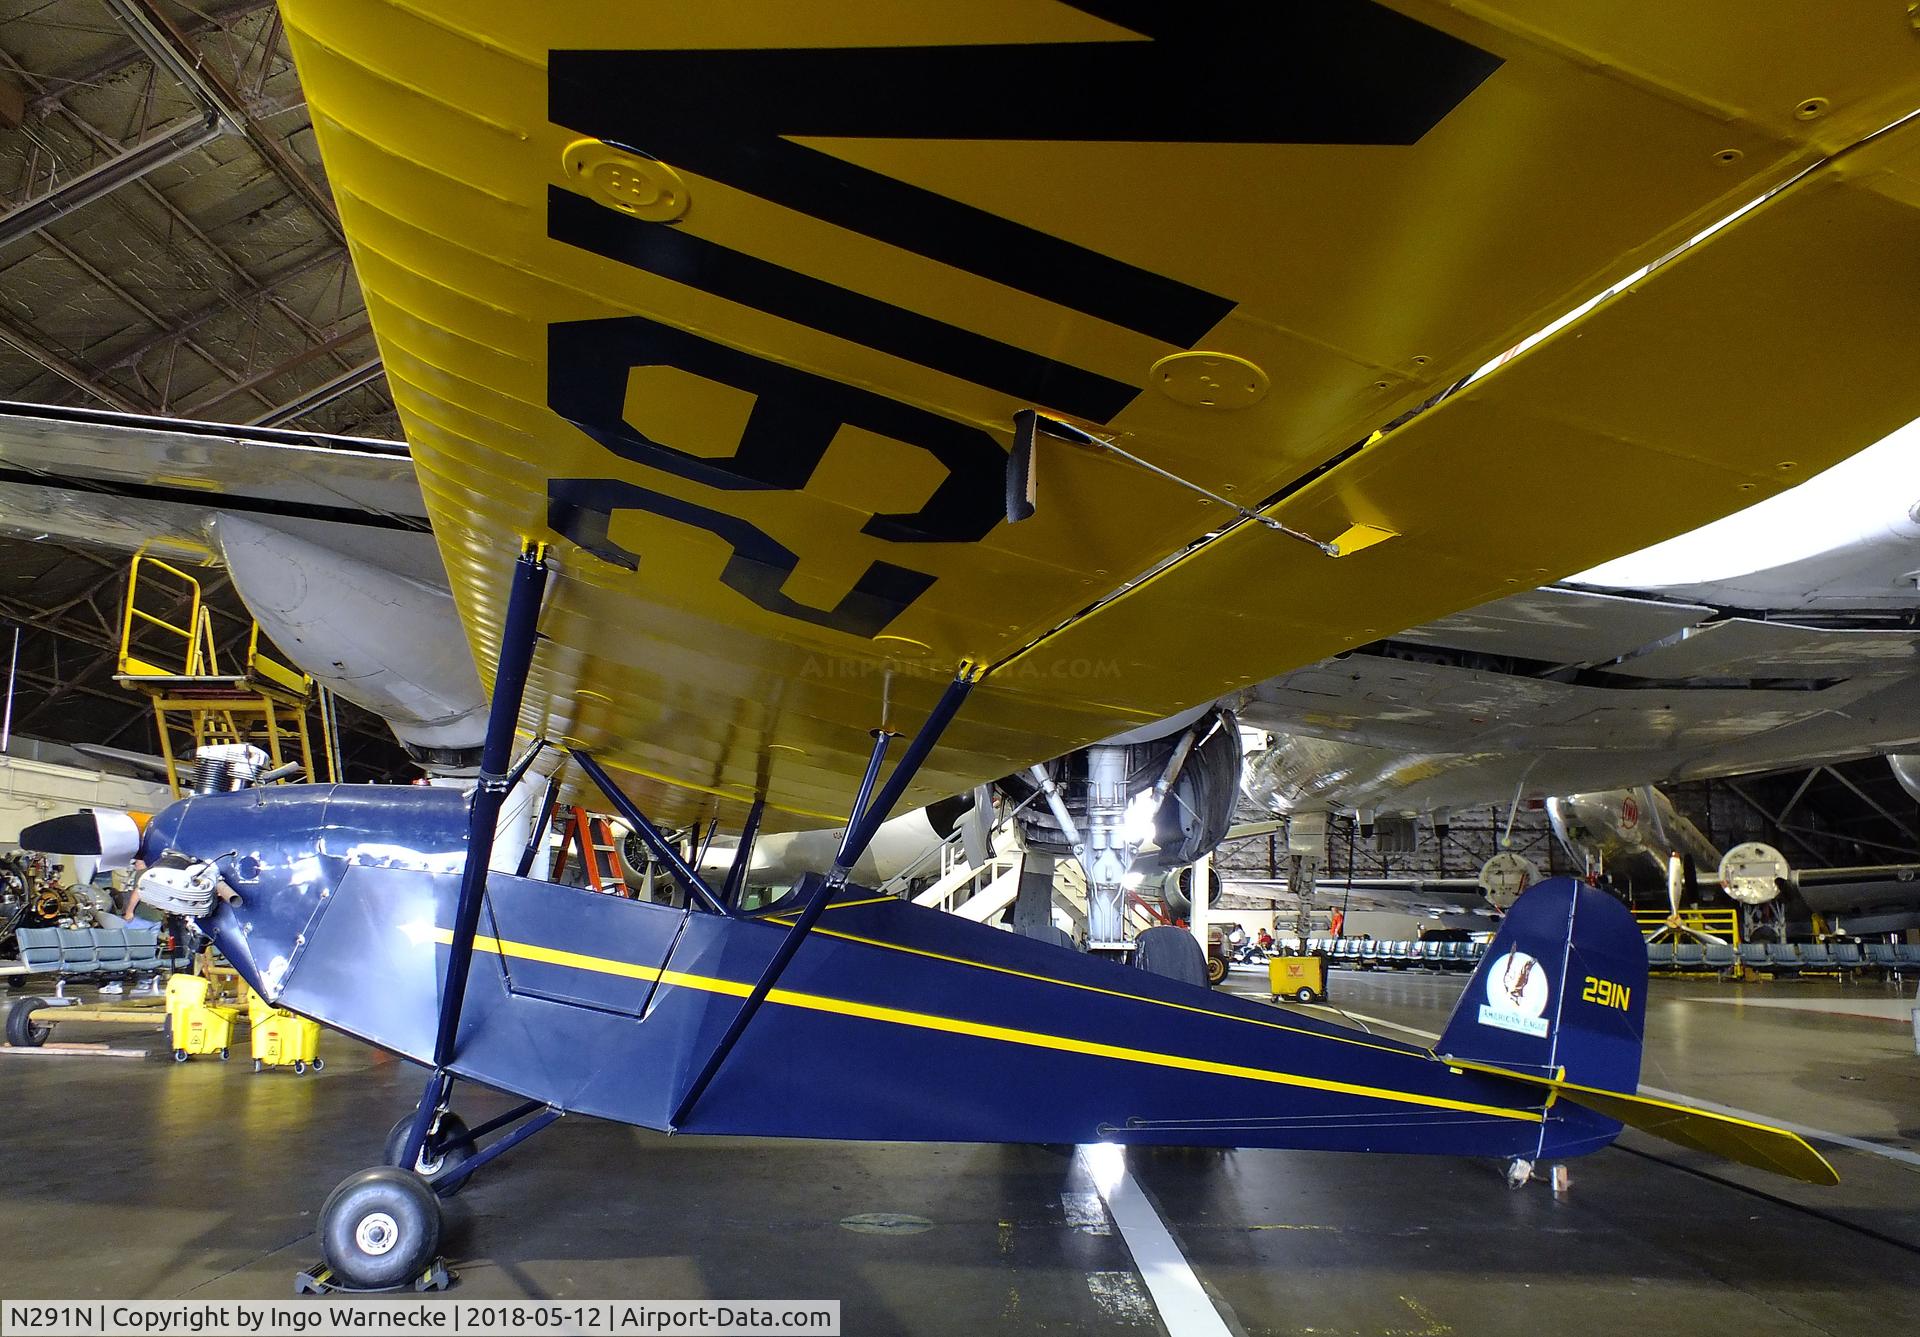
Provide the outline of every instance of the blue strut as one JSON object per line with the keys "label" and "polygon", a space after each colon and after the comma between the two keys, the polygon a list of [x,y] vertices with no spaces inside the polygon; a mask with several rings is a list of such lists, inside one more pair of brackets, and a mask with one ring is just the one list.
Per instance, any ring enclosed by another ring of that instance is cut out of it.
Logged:
{"label": "blue strut", "polygon": [[499,814],[513,783],[507,772],[512,762],[512,747],[536,640],[539,614],[548,572],[543,545],[528,545],[514,567],[477,783],[470,806],[466,854],[456,907],[447,969],[442,988],[433,1057],[434,1067],[417,1108],[400,1164],[410,1168],[416,1164],[439,1108],[452,1084],[448,1067],[454,1052]]}
{"label": "blue strut", "polygon": [[825,877],[811,877],[812,892],[806,904],[676,1108],[670,1123],[682,1126],[833,896],[847,883],[851,871],[978,680],[978,673],[969,665],[954,678],[897,763],[877,798],[871,797],[885,754],[894,735],[882,729],[874,732],[875,744],[854,804],[847,829],[833,865]]}

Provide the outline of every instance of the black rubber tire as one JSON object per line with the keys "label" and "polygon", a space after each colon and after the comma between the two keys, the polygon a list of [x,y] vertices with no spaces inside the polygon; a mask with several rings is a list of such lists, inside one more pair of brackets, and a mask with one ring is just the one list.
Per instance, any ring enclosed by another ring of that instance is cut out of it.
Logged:
{"label": "black rubber tire", "polygon": [[323,1256],[342,1284],[359,1289],[383,1289],[409,1284],[426,1270],[438,1253],[442,1228],[441,1209],[432,1189],[420,1177],[388,1165],[351,1174],[334,1189],[322,1207],[319,1224]]}
{"label": "black rubber tire", "polygon": [[52,1026],[37,1023],[32,1020],[32,1014],[46,1006],[42,998],[27,998],[16,1001],[9,1009],[5,1029],[7,1042],[14,1047],[23,1048],[38,1047],[43,1045],[52,1032]]}
{"label": "black rubber tire", "polygon": [[1206,971],[1207,981],[1210,986],[1217,986],[1224,981],[1228,973],[1228,965],[1224,960],[1216,956],[1209,955],[1206,959]]}
{"label": "black rubber tire", "polygon": [[1319,994],[1309,986],[1303,986],[1293,994],[1296,1001],[1303,1004],[1310,1004],[1319,1001]]}
{"label": "black rubber tire", "polygon": [[310,1066],[313,1071],[317,1073],[323,1070],[325,1066],[325,1060],[317,1056],[311,1063]]}
{"label": "black rubber tire", "polygon": [[[461,1141],[459,1145],[447,1147],[436,1157],[430,1157],[424,1148],[413,1171],[431,1184],[470,1158],[474,1151],[471,1141]],[[384,1160],[390,1166],[399,1163],[414,1116],[410,1112],[394,1124],[386,1139]],[[450,1112],[440,1119],[437,1139],[443,1143],[467,1138],[468,1127],[458,1115]]]}
{"label": "black rubber tire", "polygon": [[291,1064],[296,1075],[303,1075],[306,1070],[307,1064],[302,1060],[297,1059]]}
{"label": "black rubber tire", "polygon": [[1138,969],[1198,987],[1208,984],[1208,960],[1202,946],[1187,929],[1170,925],[1150,927],[1135,936],[1131,963]]}
{"label": "black rubber tire", "polygon": [[182,1048],[175,1048],[172,1053],[173,1060],[177,1063],[183,1063],[187,1061],[188,1057],[186,1051]]}

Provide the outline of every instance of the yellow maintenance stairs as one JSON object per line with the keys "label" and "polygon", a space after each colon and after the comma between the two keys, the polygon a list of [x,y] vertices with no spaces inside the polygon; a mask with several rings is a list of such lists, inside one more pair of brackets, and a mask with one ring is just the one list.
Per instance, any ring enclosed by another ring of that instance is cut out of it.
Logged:
{"label": "yellow maintenance stairs", "polygon": [[[149,696],[173,794],[184,793],[181,764],[191,766],[200,748],[224,744],[248,744],[262,749],[274,770],[295,761],[308,781],[338,782],[339,767],[333,699],[306,674],[272,659],[261,648],[259,626],[253,625],[243,663],[223,668],[217,651],[210,610],[203,599],[200,581],[186,571],[142,552],[131,560],[115,681]],[[307,712],[318,706],[323,770],[316,770]]]}

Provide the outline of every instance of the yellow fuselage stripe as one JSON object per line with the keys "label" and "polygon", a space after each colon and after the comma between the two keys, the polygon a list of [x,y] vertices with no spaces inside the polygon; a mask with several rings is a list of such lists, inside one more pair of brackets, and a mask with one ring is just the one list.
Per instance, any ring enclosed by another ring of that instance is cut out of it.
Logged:
{"label": "yellow fuselage stripe", "polygon": [[[1483,1104],[1343,1082],[1018,1029],[777,988],[769,992],[767,1001],[793,1007],[1032,1047],[1421,1106],[1531,1122],[1543,1120],[1539,1111]],[[749,983],[692,974],[485,936],[475,936],[474,950],[614,976],[662,983],[728,996],[745,997],[753,991]],[[438,944],[451,945],[452,931],[435,926],[430,935]]]}
{"label": "yellow fuselage stripe", "polygon": [[[1224,1013],[1159,999],[1149,998],[1082,983],[986,963],[925,949],[887,942],[843,931],[816,926],[811,932],[882,949],[1029,980],[1058,987],[1125,999],[1309,1037],[1331,1043],[1345,1044],[1405,1056],[1411,1051],[1432,1058],[1437,1057],[1432,1050],[1409,1046],[1380,1044],[1371,1040],[1322,1032],[1299,1026]],[[826,908],[831,909],[847,905],[863,905],[897,898],[881,897],[864,901],[842,902]],[[793,918],[782,915],[768,917],[768,922],[791,926]]]}

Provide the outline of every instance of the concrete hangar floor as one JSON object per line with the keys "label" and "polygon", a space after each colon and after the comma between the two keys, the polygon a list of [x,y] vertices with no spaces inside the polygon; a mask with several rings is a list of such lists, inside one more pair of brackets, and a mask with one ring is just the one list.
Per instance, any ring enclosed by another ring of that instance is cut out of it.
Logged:
{"label": "concrete hangar floor", "polygon": [[[671,1139],[589,1119],[573,1120],[482,1175],[449,1206],[447,1247],[463,1298],[840,1298],[848,1334],[1139,1330],[1197,1334],[1833,1334],[1912,1328],[1920,1316],[1920,1072],[1902,994],[1891,985],[1719,985],[1657,980],[1652,986],[1645,1084],[1803,1126],[1841,1173],[1839,1188],[1808,1188],[1626,1133],[1618,1146],[1573,1164],[1564,1196],[1540,1181],[1510,1192],[1494,1162],[1287,1152],[1131,1153],[1124,1168],[1070,1148]],[[160,1062],[156,1038],[128,1035],[114,1044],[153,1046],[156,1061],[0,1055],[5,1116],[0,1197],[0,1293],[10,1298],[281,1298],[319,1252],[312,1230],[320,1202],[418,1096],[416,1069],[331,1034],[323,1074],[251,1073],[242,1061]],[[1440,1029],[1461,985],[1454,977],[1336,973],[1336,1001],[1365,1025],[1419,1038]],[[1256,996],[1263,977],[1238,970],[1225,986]]]}

